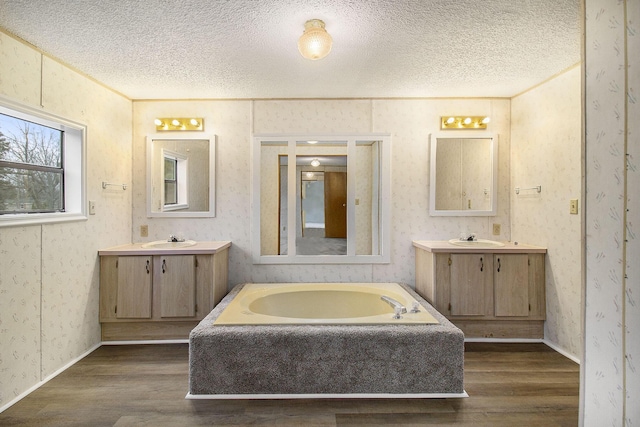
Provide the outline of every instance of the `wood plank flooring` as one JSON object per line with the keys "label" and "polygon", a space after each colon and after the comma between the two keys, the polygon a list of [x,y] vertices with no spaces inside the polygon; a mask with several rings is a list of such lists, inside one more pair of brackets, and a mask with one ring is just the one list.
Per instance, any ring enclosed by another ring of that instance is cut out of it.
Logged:
{"label": "wood plank flooring", "polygon": [[207,425],[228,426],[440,426],[577,426],[578,420],[579,366],[543,344],[466,343],[465,356],[465,389],[471,397],[463,399],[353,399],[208,401],[184,399],[188,388],[188,345],[182,344],[120,346],[103,346],[19,402],[0,414],[0,426],[203,426]]}

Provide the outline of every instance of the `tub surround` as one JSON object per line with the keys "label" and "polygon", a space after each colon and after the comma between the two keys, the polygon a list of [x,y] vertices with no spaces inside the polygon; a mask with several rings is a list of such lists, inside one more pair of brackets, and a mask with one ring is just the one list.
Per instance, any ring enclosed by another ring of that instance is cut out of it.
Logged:
{"label": "tub surround", "polygon": [[232,399],[237,398],[380,397],[466,397],[463,386],[464,334],[410,288],[402,283],[402,288],[420,302],[440,324],[389,325],[261,325],[215,326],[214,322],[245,285],[237,285],[222,301],[190,334],[190,382],[188,398]]}
{"label": "tub surround", "polygon": [[100,318],[103,341],[175,339],[186,339],[194,326],[226,295],[228,288],[228,250],[231,245],[229,241],[198,242],[194,245],[180,248],[156,248],[144,247],[144,243],[130,244],[99,250],[100,260]]}
{"label": "tub surround", "polygon": [[513,242],[504,242],[504,246],[489,246],[467,247],[454,245],[446,241],[414,241],[416,270],[416,290],[457,326],[463,330],[467,338],[515,338],[544,339],[544,321],[546,317],[545,286],[545,258],[546,248]]}

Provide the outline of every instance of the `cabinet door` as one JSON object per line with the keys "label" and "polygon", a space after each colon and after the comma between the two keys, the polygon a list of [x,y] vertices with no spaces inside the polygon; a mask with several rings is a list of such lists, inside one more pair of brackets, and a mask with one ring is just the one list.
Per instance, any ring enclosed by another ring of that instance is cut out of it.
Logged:
{"label": "cabinet door", "polygon": [[140,319],[151,318],[152,296],[152,290],[151,257],[137,256],[119,256],[117,262],[117,295],[116,318],[121,319]]}
{"label": "cabinet door", "polygon": [[452,316],[484,316],[490,314],[492,298],[491,290],[492,282],[491,255],[483,254],[451,254],[450,277],[450,312]]}
{"label": "cabinet door", "polygon": [[188,317],[194,317],[196,313],[196,286],[195,255],[174,255],[159,257],[160,267],[160,272],[155,276],[159,279],[156,285],[160,294],[160,317],[165,318]]}
{"label": "cabinet door", "polygon": [[495,315],[496,317],[517,316],[529,316],[529,277],[528,254],[495,254],[494,259]]}

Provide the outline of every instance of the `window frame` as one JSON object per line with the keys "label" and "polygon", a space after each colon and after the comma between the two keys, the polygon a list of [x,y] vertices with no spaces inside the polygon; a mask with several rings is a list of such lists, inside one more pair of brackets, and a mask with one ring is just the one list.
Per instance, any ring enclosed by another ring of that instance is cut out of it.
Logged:
{"label": "window frame", "polygon": [[63,172],[62,176],[63,190],[63,203],[64,211],[59,212],[15,213],[0,214],[0,227],[33,225],[51,223],[87,220],[86,183],[86,144],[87,126],[36,108],[30,107],[0,96],[0,113],[20,119],[63,131],[62,144],[62,158]]}

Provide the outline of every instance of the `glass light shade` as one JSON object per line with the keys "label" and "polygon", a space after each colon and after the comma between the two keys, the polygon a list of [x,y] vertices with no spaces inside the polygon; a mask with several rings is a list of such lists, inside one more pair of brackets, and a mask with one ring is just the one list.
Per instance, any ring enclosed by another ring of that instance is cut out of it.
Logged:
{"label": "glass light shade", "polygon": [[325,29],[325,23],[321,20],[313,19],[307,21],[305,24],[305,31],[298,41],[298,48],[303,57],[313,60],[317,60],[323,58],[330,52],[332,45],[332,39]]}

